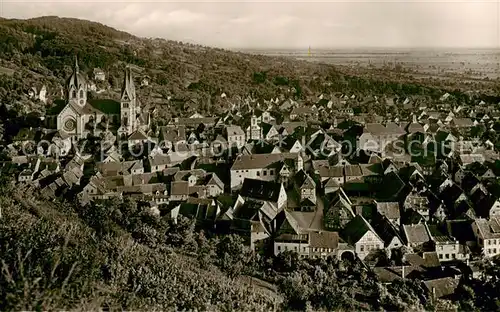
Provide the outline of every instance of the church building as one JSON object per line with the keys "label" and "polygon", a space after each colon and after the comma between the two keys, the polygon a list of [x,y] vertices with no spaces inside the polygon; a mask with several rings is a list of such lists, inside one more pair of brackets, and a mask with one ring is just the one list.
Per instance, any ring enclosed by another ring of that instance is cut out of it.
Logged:
{"label": "church building", "polygon": [[105,99],[87,99],[89,85],[84,76],[79,70],[78,61],[75,59],[74,69],[72,74],[67,83],[67,101],[65,105],[57,115],[57,130],[62,133],[79,139],[87,137],[89,134],[98,135],[105,131],[110,131],[117,134],[121,138],[126,138],[133,133],[137,131],[146,131],[149,127],[149,120],[147,113],[143,113],[137,98],[131,70],[128,66],[125,70],[125,75],[121,93],[120,101]]}

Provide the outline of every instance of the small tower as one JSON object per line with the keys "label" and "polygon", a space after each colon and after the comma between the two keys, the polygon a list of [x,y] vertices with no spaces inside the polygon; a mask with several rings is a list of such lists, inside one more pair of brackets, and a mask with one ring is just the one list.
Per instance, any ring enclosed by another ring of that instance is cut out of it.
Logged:
{"label": "small tower", "polygon": [[73,74],[71,76],[68,82],[68,100],[76,102],[80,106],[85,106],[87,99],[87,83],[84,77],[79,71],[78,59],[75,56],[75,62],[73,70]]}
{"label": "small tower", "polygon": [[122,129],[125,134],[130,134],[138,128],[137,119],[138,109],[136,103],[136,97],[135,88],[131,71],[130,67],[127,66],[125,69],[125,73],[124,82],[122,87],[121,104],[121,108],[120,112],[121,118],[121,125]]}

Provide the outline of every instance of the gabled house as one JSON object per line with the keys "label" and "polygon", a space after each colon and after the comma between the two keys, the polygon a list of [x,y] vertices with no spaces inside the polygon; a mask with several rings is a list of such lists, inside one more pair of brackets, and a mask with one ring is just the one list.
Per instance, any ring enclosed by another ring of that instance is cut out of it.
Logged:
{"label": "gabled house", "polygon": [[257,179],[265,181],[284,181],[291,177],[296,172],[303,169],[303,159],[300,154],[290,153],[281,153],[277,154],[262,154],[240,155],[234,162],[230,170],[231,180],[231,189],[234,190],[240,188],[245,178],[253,179]]}
{"label": "gabled house", "polygon": [[400,211],[399,203],[397,202],[379,202],[375,201],[376,209],[377,213],[381,216],[382,216],[388,219],[393,225],[398,226],[400,225],[401,216]]}
{"label": "gabled house", "polygon": [[154,155],[156,156],[148,157],[148,162],[149,168],[151,172],[159,172],[164,170],[169,166],[171,166],[171,159],[169,155]]}
{"label": "gabled house", "polygon": [[379,237],[371,225],[360,215],[356,215],[350,222],[346,224],[345,228],[340,232],[340,235],[349,245],[354,246],[356,255],[362,260],[370,253],[377,250],[384,249],[385,244],[383,240]]}
{"label": "gabled house", "polygon": [[355,217],[354,209],[352,203],[344,191],[340,188],[339,190],[333,193],[328,194],[327,199],[326,197],[323,219],[324,225],[326,229],[333,230],[340,230]]}
{"label": "gabled house", "polygon": [[404,245],[400,234],[399,227],[396,227],[393,222],[388,219],[385,215],[380,215],[372,219],[370,223],[377,234],[384,242],[384,247],[389,250],[395,249],[400,247]]}
{"label": "gabled house", "polygon": [[[316,207],[316,183],[305,171],[301,170],[294,175],[293,179],[293,194],[296,194],[293,199],[294,199],[293,208],[294,210],[309,211],[314,211]],[[292,198],[289,197],[289,201],[288,206],[290,207],[291,202]]]}
{"label": "gabled house", "polygon": [[344,184],[344,166],[330,166],[328,161],[322,160],[312,161],[313,166],[314,174],[318,176],[322,183],[326,183],[326,181],[333,180],[335,184],[340,185]]}
{"label": "gabled house", "polygon": [[453,277],[445,277],[424,281],[422,283],[425,288],[431,295],[434,300],[441,299],[445,299],[452,298],[456,291],[459,286],[460,280]]}
{"label": "gabled house", "polygon": [[429,231],[427,226],[424,222],[423,224],[402,225],[403,236],[408,247],[417,248],[421,248],[432,239],[430,239]]}
{"label": "gabled house", "polygon": [[303,151],[304,149],[302,144],[300,140],[297,139],[292,136],[288,136],[283,139],[278,140],[277,146],[284,152],[293,153],[299,153]]}
{"label": "gabled house", "polygon": [[279,139],[279,134],[277,129],[275,125],[267,123],[261,123],[260,125],[262,129],[262,139],[264,140],[271,141],[275,141]]}
{"label": "gabled house", "polygon": [[246,140],[245,136],[245,132],[242,130],[240,126],[234,125],[230,125],[232,126],[227,126],[226,129],[225,133],[226,135],[225,139],[226,139],[229,146],[235,146],[239,148],[242,148],[245,144]]}
{"label": "gabled house", "polygon": [[383,152],[388,144],[400,138],[406,133],[403,128],[398,125],[394,123],[388,123],[385,125],[377,123],[367,123],[364,128],[362,133],[359,137],[357,141],[357,147],[360,149],[378,152]]}
{"label": "gabled house", "polygon": [[186,202],[180,204],[170,211],[170,217],[176,222],[179,215],[183,216],[190,219],[195,219],[197,226],[208,229],[212,229],[220,212],[220,210],[216,203],[214,199],[205,199],[189,197]]}
{"label": "gabled house", "polygon": [[403,207],[406,211],[408,209],[412,209],[414,210],[424,217],[424,218],[427,222],[429,220],[430,212],[429,200],[427,196],[413,192],[409,194],[408,194],[403,203]]}
{"label": "gabled house", "polygon": [[300,258],[324,258],[328,257],[341,258],[344,253],[352,253],[350,249],[344,241],[339,236],[338,232],[312,230],[301,228],[298,222],[290,213],[285,210],[281,210],[273,221],[273,245],[274,255],[278,255],[279,253],[289,251],[296,252]]}
{"label": "gabled house", "polygon": [[287,199],[287,195],[284,187],[282,183],[279,183],[254,179],[250,179],[246,178],[243,183],[242,187],[239,193],[242,198],[246,200],[251,200],[259,202],[267,202],[274,206],[277,210],[283,208],[286,204]]}
{"label": "gabled house", "polygon": [[431,240],[435,246],[435,250],[441,262],[454,261],[458,260],[463,262],[469,258],[468,248],[460,244],[458,240],[448,235],[446,229],[441,229],[438,225],[430,224],[428,228]]}
{"label": "gabled house", "polygon": [[265,240],[270,237],[272,226],[272,220],[274,220],[277,214],[278,210],[277,208],[268,202],[257,201],[250,199],[246,199],[240,196],[239,195],[233,208],[229,214],[229,218],[231,219],[231,232],[241,235],[245,238],[253,250],[261,249],[264,241]]}
{"label": "gabled house", "polygon": [[500,218],[494,217],[489,220],[480,218],[475,220],[472,224],[472,228],[477,240],[477,245],[481,248],[483,256],[488,258],[496,256],[500,254]]}

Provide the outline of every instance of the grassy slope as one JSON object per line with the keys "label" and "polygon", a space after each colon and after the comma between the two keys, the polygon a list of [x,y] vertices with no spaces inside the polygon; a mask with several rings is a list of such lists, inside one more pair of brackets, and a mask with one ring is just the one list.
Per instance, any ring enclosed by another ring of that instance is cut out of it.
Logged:
{"label": "grassy slope", "polygon": [[71,205],[49,202],[30,197],[18,191],[3,191],[0,200],[2,215],[0,219],[0,258],[2,262],[2,270],[0,276],[0,305],[2,310],[21,310],[90,309],[106,306],[128,309],[200,309],[219,310],[228,308],[247,309],[267,309],[273,306],[273,301],[279,302],[283,300],[278,294],[254,287],[241,280],[231,280],[215,267],[201,268],[196,260],[165,247],[151,248],[139,243],[128,233],[120,230],[114,235],[100,236],[77,216]]}

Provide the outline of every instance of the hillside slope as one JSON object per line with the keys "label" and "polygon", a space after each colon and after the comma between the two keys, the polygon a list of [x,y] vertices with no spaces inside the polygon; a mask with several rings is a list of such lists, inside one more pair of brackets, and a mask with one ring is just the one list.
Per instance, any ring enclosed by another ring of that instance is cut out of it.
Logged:
{"label": "hillside slope", "polygon": [[[158,108],[159,116],[164,118],[187,113],[193,110],[216,112],[222,108],[249,96],[255,99],[290,98],[309,100],[321,94],[344,93],[361,95],[416,96],[436,100],[446,91],[432,84],[422,85],[403,76],[392,73],[367,73],[358,75],[348,72],[342,72],[330,65],[307,62],[289,58],[254,55],[160,39],[139,38],[99,23],[76,19],[48,16],[28,20],[0,19],[0,103],[16,106],[17,110],[25,114],[34,111],[42,115],[47,107],[25,96],[31,87],[48,86],[49,106],[51,101],[62,97],[65,79],[70,75],[75,55],[79,58],[80,68],[92,79],[93,68],[102,68],[107,75],[106,81],[97,84],[97,89],[103,89],[101,94],[92,96],[117,98],[121,83],[125,64],[132,64],[137,80],[147,76],[150,81],[149,86],[140,88],[138,94],[143,103]],[[463,95],[456,91],[456,99],[463,100]],[[228,96],[224,99],[220,98],[223,93]],[[450,92],[456,90],[443,88]]]}
{"label": "hillside slope", "polygon": [[130,310],[209,310],[213,311],[228,310],[269,310],[279,305],[284,300],[277,293],[252,286],[242,280],[230,278],[213,265],[201,268],[198,259],[179,253],[179,248],[163,244],[164,240],[176,232],[172,227],[166,236],[161,220],[144,215],[137,221],[129,211],[120,212],[130,222],[136,222],[132,231],[111,222],[111,216],[100,214],[100,219],[106,222],[105,227],[93,218],[104,211],[86,211],[69,203],[52,203],[39,198],[31,192],[29,198],[19,190],[15,190],[0,185],[0,251],[2,267],[0,274],[0,310],[53,310],[60,309],[97,310],[102,307]]}

